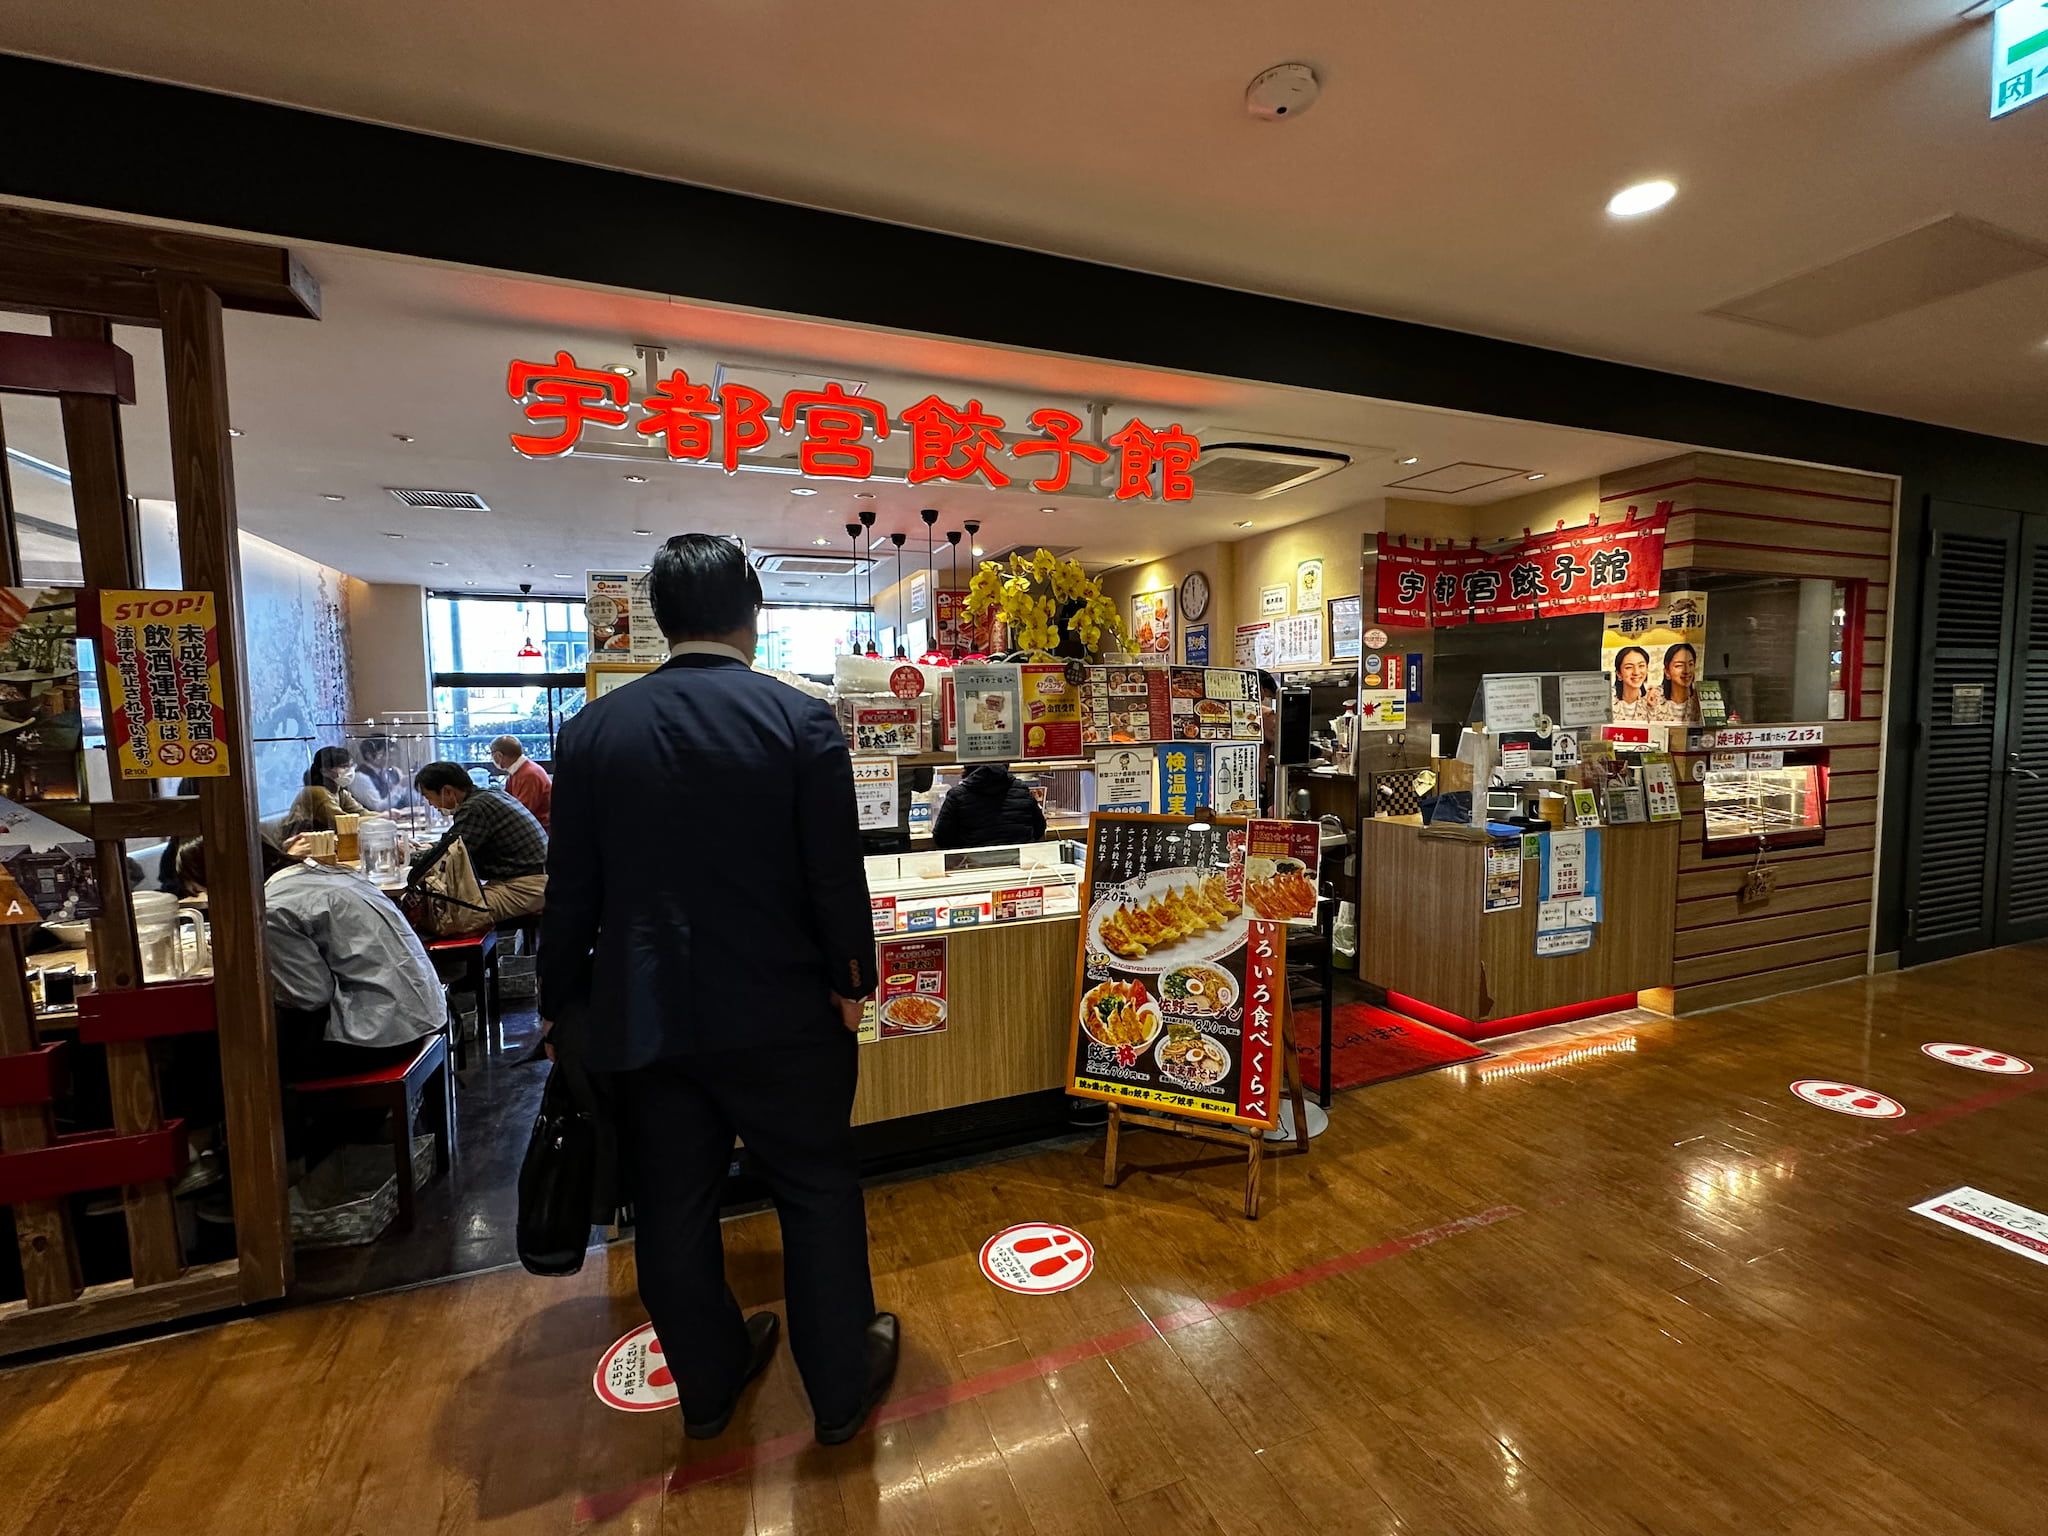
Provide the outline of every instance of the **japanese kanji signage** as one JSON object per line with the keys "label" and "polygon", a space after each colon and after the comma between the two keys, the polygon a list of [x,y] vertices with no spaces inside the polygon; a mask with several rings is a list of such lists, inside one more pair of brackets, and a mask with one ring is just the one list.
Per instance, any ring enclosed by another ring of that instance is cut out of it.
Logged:
{"label": "japanese kanji signage", "polygon": [[1380,533],[1378,546],[1377,617],[1385,624],[1447,626],[1477,622],[1505,622],[1649,606],[1659,598],[1663,549],[1672,503],[1665,502],[1648,518],[1637,517],[1633,508],[1624,520],[1528,537],[1500,550],[1426,544],[1418,550]]}
{"label": "japanese kanji signage", "polygon": [[731,381],[715,389],[676,369],[641,400],[631,400],[629,378],[605,368],[583,369],[568,351],[558,351],[551,362],[513,360],[505,385],[532,430],[509,434],[512,447],[530,458],[572,454],[589,428],[626,433],[660,443],[670,461],[717,463],[736,473],[744,456],[767,447],[775,430],[797,436],[800,473],[807,477],[864,480],[876,475],[876,444],[907,436],[907,484],[973,483],[1001,489],[1039,469],[1028,485],[1044,495],[1066,490],[1077,463],[1110,468],[1114,499],[1191,500],[1200,442],[1177,423],[1158,430],[1135,417],[1097,444],[1081,436],[1085,424],[1076,413],[1050,406],[1032,411],[1027,420],[1029,434],[1005,435],[1007,423],[973,398],[958,406],[930,394],[896,414],[881,402],[828,381],[821,389],[790,389],[778,402],[759,390]]}
{"label": "japanese kanji signage", "polygon": [[210,591],[101,591],[101,651],[107,737],[118,772],[122,778],[226,776],[230,770],[225,744],[214,596]]}
{"label": "japanese kanji signage", "polygon": [[1276,1121],[1285,999],[1285,927],[1259,918],[1244,905],[1242,828],[1197,824],[1184,817],[1097,815],[1091,819],[1087,887],[1084,895],[1069,1090],[1073,1094],[1204,1119],[1270,1128]]}

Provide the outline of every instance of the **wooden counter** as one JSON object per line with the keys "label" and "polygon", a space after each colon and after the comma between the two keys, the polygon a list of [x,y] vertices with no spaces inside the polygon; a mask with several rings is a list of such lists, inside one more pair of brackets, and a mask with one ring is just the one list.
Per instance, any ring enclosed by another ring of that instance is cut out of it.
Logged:
{"label": "wooden counter", "polygon": [[1483,911],[1485,840],[1424,835],[1418,817],[1379,817],[1363,822],[1360,978],[1481,1026],[1532,1012],[1670,986],[1672,977],[1679,828],[1677,821],[1602,828],[1602,920],[1590,950],[1542,959],[1534,953],[1541,870],[1539,859],[1524,860],[1522,906],[1493,914]]}
{"label": "wooden counter", "polygon": [[860,1047],[860,1079],[853,1112],[854,1124],[864,1124],[1066,1087],[1079,917],[1072,915],[900,936],[948,939],[948,1020],[944,1032],[887,1038]]}

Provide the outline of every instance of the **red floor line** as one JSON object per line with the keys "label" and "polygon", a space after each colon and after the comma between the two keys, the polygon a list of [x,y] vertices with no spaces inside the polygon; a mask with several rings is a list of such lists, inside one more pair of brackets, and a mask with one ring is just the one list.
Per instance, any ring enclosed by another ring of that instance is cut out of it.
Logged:
{"label": "red floor line", "polygon": [[[992,1394],[1020,1382],[1040,1378],[1083,1361],[1106,1355],[1306,1286],[1336,1274],[1357,1270],[1482,1228],[1521,1214],[1520,1207],[1503,1204],[1420,1231],[1333,1257],[1249,1286],[1212,1302],[1193,1305],[1034,1357],[886,1403],[876,1414],[875,1425],[898,1422]],[[606,1519],[665,1490],[673,1492],[757,1466],[794,1457],[813,1442],[811,1434],[794,1433],[680,1467],[668,1476],[654,1476],[608,1493],[584,1496],[574,1509],[577,1524]]]}
{"label": "red floor line", "polygon": [[2048,1088],[2048,1079],[2038,1072],[2011,1082],[1996,1086],[1970,1098],[1928,1111],[1907,1115],[1885,1129],[1891,1135],[1905,1134],[1933,1127],[1963,1116]]}

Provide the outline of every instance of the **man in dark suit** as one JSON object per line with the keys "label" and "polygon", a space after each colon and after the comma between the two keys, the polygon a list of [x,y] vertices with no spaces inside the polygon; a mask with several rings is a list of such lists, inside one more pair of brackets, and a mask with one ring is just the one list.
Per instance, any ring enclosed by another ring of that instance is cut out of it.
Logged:
{"label": "man in dark suit", "polygon": [[676,1367],[687,1434],[710,1439],[729,1424],[744,1386],[773,1356],[778,1319],[765,1311],[744,1320],[724,1278],[718,1207],[736,1132],[775,1194],[785,1249],[784,1285],[793,1351],[823,1443],[852,1439],[884,1395],[897,1363],[897,1319],[873,1306],[864,1207],[850,1129],[861,1000],[875,988],[875,953],[848,748],[829,706],[752,669],[762,591],[741,547],[725,538],[693,533],[668,540],[650,573],[653,612],[673,650],[668,664],[589,703],[558,737],[540,973],[542,1016],[564,1023],[589,1070],[614,1074],[634,1168],[639,1291]]}

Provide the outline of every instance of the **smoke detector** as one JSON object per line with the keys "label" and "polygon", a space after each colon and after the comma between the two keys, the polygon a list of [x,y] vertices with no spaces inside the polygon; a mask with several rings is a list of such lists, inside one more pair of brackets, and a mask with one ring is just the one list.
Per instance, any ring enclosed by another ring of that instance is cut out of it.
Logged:
{"label": "smoke detector", "polygon": [[1299,63],[1287,63],[1274,66],[1258,74],[1247,88],[1245,96],[1246,111],[1254,117],[1271,121],[1281,121],[1305,113],[1319,97],[1320,84],[1311,66]]}

